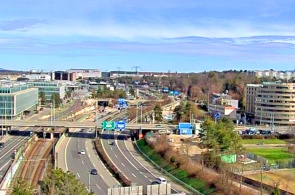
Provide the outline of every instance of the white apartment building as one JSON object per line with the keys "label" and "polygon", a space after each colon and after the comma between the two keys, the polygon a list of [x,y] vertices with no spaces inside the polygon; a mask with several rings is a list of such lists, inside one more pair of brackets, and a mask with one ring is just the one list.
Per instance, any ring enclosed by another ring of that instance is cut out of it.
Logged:
{"label": "white apartment building", "polygon": [[245,91],[246,97],[245,113],[246,112],[248,114],[254,115],[255,113],[255,107],[256,93],[257,89],[263,85],[261,84],[247,84],[246,87]]}
{"label": "white apartment building", "polygon": [[256,75],[258,78],[265,77],[273,77],[277,79],[290,79],[295,77],[295,71],[283,71],[267,70],[259,70],[255,71]]}
{"label": "white apartment building", "polygon": [[[260,87],[256,88],[255,111],[255,119],[261,124],[276,125],[280,126],[281,125],[295,125],[295,83],[270,82],[264,82]],[[251,103],[253,104],[253,100]]]}

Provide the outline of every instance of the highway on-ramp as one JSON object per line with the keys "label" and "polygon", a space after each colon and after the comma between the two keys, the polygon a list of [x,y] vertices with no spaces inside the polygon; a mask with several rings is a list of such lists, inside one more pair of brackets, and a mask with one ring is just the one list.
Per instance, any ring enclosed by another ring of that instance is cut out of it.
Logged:
{"label": "highway on-ramp", "polygon": [[[73,137],[68,139],[67,140],[65,151],[65,159],[66,169],[70,171],[76,175],[76,177],[82,181],[88,189],[90,184],[90,189],[96,194],[100,195],[101,194],[107,194],[107,189],[116,185],[120,185],[117,181],[109,172],[101,161],[98,156],[94,150],[94,146],[91,139],[80,137]],[[91,175],[89,170],[96,168],[98,173],[97,175]],[[81,150],[85,150],[85,154],[80,154]]]}

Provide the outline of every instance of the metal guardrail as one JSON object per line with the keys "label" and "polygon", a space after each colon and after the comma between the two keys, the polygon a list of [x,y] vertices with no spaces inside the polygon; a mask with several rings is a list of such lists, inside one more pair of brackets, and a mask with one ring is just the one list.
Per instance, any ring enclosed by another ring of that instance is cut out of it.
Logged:
{"label": "metal guardrail", "polygon": [[177,178],[173,175],[168,172],[156,163],[151,159],[141,150],[137,144],[137,142],[135,138],[134,143],[136,146],[136,147],[140,153],[141,154],[154,166],[160,171],[176,182],[182,185],[187,189],[194,193],[198,194],[199,195],[205,195],[203,194],[194,188],[188,185],[182,181]]}

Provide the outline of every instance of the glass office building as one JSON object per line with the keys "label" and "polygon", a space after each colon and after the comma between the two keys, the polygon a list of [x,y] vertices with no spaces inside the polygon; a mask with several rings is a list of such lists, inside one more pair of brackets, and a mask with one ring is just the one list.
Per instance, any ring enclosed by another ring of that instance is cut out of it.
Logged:
{"label": "glass office building", "polygon": [[36,88],[30,88],[27,84],[23,83],[13,83],[8,82],[4,83],[0,83],[0,118],[3,119],[10,119],[20,117],[22,116],[24,111],[29,110],[38,104],[38,89]]}
{"label": "glass office building", "polygon": [[55,93],[59,94],[60,98],[63,99],[64,99],[66,91],[66,88],[64,84],[63,83],[53,82],[43,82],[38,81],[34,82],[27,82],[28,85],[33,88],[38,88],[39,90],[39,92],[44,92],[47,101],[51,100],[51,97],[53,93]]}

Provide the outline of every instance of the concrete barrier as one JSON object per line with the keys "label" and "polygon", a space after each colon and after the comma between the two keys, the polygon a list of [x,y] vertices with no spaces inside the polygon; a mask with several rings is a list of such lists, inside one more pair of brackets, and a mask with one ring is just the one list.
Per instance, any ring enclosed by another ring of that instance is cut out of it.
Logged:
{"label": "concrete barrier", "polygon": [[23,158],[21,155],[15,162],[13,161],[5,175],[4,179],[2,181],[1,186],[1,190],[0,195],[5,195],[9,190],[10,192],[9,187],[11,188],[13,186],[10,186],[11,181],[15,174]]}

